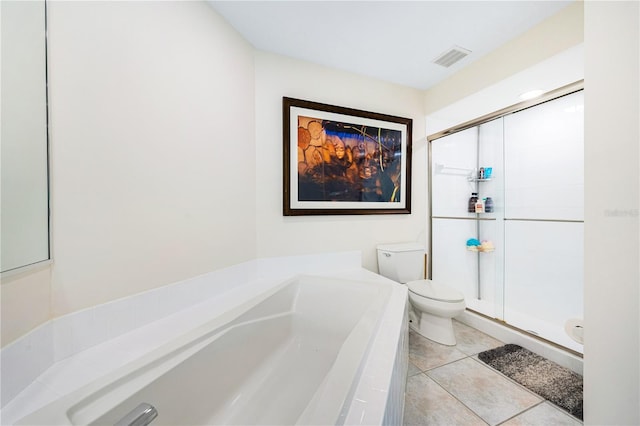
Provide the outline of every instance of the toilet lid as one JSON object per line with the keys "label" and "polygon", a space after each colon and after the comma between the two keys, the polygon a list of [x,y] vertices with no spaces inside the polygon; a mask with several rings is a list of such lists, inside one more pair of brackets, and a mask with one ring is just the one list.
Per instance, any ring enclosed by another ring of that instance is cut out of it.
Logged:
{"label": "toilet lid", "polygon": [[457,290],[440,283],[429,280],[415,280],[407,283],[409,290],[414,293],[427,298],[439,301],[448,302],[457,302],[464,301],[464,295]]}

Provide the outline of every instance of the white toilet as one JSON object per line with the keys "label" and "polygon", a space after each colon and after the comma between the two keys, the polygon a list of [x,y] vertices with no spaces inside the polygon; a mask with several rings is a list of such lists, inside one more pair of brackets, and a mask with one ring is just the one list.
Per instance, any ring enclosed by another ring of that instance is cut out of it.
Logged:
{"label": "white toilet", "polygon": [[411,328],[426,338],[445,345],[455,345],[456,341],[453,329],[452,318],[462,313],[466,307],[463,293],[444,284],[430,280],[420,279],[424,274],[424,246],[418,243],[382,244],[377,247],[379,273],[390,279],[408,286],[410,307],[409,315]]}

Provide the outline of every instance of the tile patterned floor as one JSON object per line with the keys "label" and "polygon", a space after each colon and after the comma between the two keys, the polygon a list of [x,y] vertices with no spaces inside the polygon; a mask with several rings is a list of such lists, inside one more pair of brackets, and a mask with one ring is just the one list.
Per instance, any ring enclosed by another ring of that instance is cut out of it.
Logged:
{"label": "tile patterned floor", "polygon": [[479,352],[503,345],[504,343],[454,320],[454,326],[457,342],[457,346],[444,346],[429,340],[412,331],[409,335],[409,368],[405,401],[404,425],[444,426],[463,425],[498,425],[509,426],[540,425],[549,426],[556,425],[579,426],[582,422],[489,367],[476,357]]}

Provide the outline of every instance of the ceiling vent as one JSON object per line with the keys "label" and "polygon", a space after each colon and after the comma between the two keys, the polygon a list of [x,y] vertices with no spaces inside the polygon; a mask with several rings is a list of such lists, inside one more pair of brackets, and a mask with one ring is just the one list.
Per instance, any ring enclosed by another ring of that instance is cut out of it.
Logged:
{"label": "ceiling vent", "polygon": [[471,51],[458,46],[454,46],[442,54],[433,61],[434,63],[445,67],[449,67],[462,59],[468,55]]}

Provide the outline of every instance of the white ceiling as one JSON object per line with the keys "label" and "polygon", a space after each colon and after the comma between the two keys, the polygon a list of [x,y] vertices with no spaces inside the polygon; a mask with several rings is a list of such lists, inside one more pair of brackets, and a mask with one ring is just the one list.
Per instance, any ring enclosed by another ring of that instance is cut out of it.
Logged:
{"label": "white ceiling", "polygon": [[[427,89],[566,7],[574,0],[527,1],[523,0],[504,1],[227,1],[210,0],[210,4],[240,33],[257,49],[287,56],[419,89]],[[455,45],[473,51],[466,58],[448,68],[433,64],[433,60]]]}

